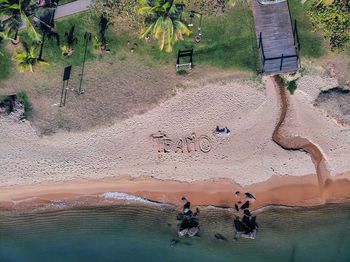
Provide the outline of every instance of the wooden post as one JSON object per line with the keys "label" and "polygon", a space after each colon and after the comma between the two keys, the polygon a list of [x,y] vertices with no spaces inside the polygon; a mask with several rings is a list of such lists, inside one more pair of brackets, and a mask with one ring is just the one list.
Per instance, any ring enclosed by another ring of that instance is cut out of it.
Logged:
{"label": "wooden post", "polygon": [[281,70],[282,70],[283,64],[284,55],[282,54],[281,58],[280,69]]}

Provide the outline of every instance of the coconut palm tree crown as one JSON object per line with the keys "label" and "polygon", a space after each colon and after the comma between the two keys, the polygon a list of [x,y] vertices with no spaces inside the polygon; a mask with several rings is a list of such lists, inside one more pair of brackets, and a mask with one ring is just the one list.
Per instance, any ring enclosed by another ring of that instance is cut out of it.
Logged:
{"label": "coconut palm tree crown", "polygon": [[30,38],[35,42],[40,42],[41,39],[40,36],[35,29],[32,23],[30,18],[36,6],[35,1],[31,0],[0,0],[0,22],[3,26],[5,30],[0,35],[2,38],[14,40],[9,37],[14,31],[16,35],[19,29],[25,22],[27,32]]}
{"label": "coconut palm tree crown", "polygon": [[164,50],[167,52],[171,52],[174,44],[177,41],[183,40],[183,35],[189,35],[191,31],[183,21],[181,21],[181,11],[177,7],[178,1],[174,0],[157,0],[151,1],[141,0],[142,7],[137,11],[141,14],[145,15],[146,19],[145,20],[147,26],[143,33],[142,32],[141,38],[144,38],[148,36],[152,36],[153,38],[158,40],[160,50]]}

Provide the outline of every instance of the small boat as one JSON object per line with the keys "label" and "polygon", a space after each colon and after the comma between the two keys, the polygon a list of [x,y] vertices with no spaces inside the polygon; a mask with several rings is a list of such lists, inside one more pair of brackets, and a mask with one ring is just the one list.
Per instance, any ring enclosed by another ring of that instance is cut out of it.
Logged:
{"label": "small boat", "polygon": [[199,231],[199,226],[195,227],[189,228],[188,232],[188,236],[191,237],[196,236]]}
{"label": "small boat", "polygon": [[178,232],[178,236],[180,237],[184,237],[186,236],[190,237],[193,237],[198,234],[199,230],[199,226],[195,227],[189,228],[187,228],[180,230],[179,228]]}
{"label": "small boat", "polygon": [[178,233],[179,237],[183,237],[187,235],[188,233],[188,229],[181,229],[183,230],[178,230]]}
{"label": "small boat", "polygon": [[257,231],[255,228],[254,230],[249,233],[239,232],[237,230],[236,235],[235,237],[238,238],[255,239]]}

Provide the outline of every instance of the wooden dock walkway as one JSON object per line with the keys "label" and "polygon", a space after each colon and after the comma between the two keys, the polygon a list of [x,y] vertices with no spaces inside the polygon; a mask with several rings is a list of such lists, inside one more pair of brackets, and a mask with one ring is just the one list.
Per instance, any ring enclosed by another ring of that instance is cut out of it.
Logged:
{"label": "wooden dock walkway", "polygon": [[299,65],[299,42],[297,34],[296,22],[294,28],[293,28],[290,15],[288,3],[287,1],[271,4],[261,4],[256,0],[252,0],[252,6],[260,57],[261,67],[261,72],[264,74],[277,74],[287,72],[293,72],[297,70]]}

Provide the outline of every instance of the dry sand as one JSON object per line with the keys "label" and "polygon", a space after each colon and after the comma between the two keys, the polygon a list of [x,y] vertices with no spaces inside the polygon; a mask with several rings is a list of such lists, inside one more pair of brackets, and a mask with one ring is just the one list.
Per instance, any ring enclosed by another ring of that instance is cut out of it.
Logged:
{"label": "dry sand", "polygon": [[333,79],[325,78],[314,76],[312,77],[304,77],[298,81],[298,88],[294,95],[289,97],[290,109],[287,115],[286,124],[283,128],[284,132],[289,135],[298,135],[307,138],[319,147],[326,158],[328,167],[332,176],[348,171],[350,168],[350,126],[340,124],[324,111],[314,106],[314,102],[320,91],[330,89],[337,86],[337,82]]}
{"label": "dry sand", "polygon": [[[13,200],[34,197],[75,196],[94,194],[109,191],[116,191],[132,193],[163,202],[175,202],[175,197],[185,194],[193,197],[196,204],[206,204],[229,205],[231,200],[230,194],[237,188],[253,190],[260,195],[259,206],[271,204],[315,204],[330,201],[348,199],[350,172],[345,172],[350,170],[350,128],[339,124],[311,105],[321,83],[330,88],[335,86],[333,80],[307,76],[299,81],[300,90],[293,96],[288,96],[290,103],[290,111],[282,128],[283,133],[289,136],[299,135],[307,138],[318,146],[326,159],[333,180],[327,179],[324,192],[320,195],[314,166],[309,155],[304,152],[284,150],[272,140],[272,134],[280,116],[280,106],[278,91],[270,78],[265,78],[266,88],[254,82],[236,80],[211,83],[199,88],[184,91],[145,114],[133,117],[115,125],[80,133],[59,133],[52,136],[39,138],[28,122],[17,123],[5,118],[0,118],[0,171],[0,202],[9,203]],[[211,139],[211,150],[207,153],[202,152],[197,145],[197,151],[175,153],[174,146],[169,153],[158,152],[156,140],[150,136],[160,131],[166,133],[167,137],[177,141],[195,132],[197,136],[206,135]],[[213,131],[217,125],[226,126],[232,131],[228,138],[219,138],[213,135]],[[141,180],[152,181],[158,185],[158,190],[146,183],[134,182],[136,177]],[[88,182],[90,179],[106,179],[111,182],[101,186],[99,181]],[[73,191],[65,190],[71,184]],[[89,187],[84,187],[84,183],[89,183]]]}

